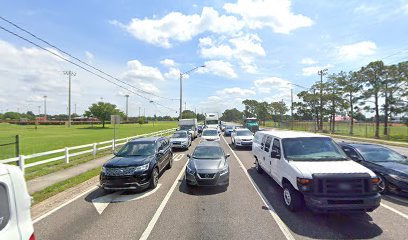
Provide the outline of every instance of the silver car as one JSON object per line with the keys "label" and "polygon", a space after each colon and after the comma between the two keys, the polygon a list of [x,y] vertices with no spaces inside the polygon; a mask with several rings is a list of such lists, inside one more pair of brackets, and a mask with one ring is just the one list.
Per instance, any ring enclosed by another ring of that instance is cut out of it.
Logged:
{"label": "silver car", "polygon": [[183,149],[188,149],[191,145],[191,135],[187,133],[189,132],[182,130],[178,130],[180,131],[176,131],[170,138],[170,142],[172,149],[176,148]]}
{"label": "silver car", "polygon": [[189,161],[187,165],[185,175],[185,179],[187,186],[221,186],[225,189],[227,189],[229,185],[229,173],[230,171],[227,159],[230,155],[225,153],[219,143],[215,142],[201,142],[195,149],[192,155],[186,155],[189,157]]}

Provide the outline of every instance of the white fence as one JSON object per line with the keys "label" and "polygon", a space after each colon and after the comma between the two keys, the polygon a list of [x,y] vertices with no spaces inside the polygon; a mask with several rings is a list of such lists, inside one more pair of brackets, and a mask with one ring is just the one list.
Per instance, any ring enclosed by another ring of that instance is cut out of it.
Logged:
{"label": "white fence", "polygon": [[[176,128],[169,129],[130,137],[113,140],[83,145],[71,147],[66,147],[62,149],[55,150],[27,155],[21,155],[17,157],[1,160],[0,159],[0,163],[9,163],[16,162],[24,173],[26,168],[32,167],[47,163],[64,159],[64,163],[68,164],[70,160],[70,157],[91,153],[95,156],[99,150],[110,149],[115,150],[115,147],[126,144],[130,140],[138,138],[156,136],[161,136],[168,135],[174,132]],[[43,160],[30,163],[26,164],[26,160],[34,158],[41,157],[58,154],[58,153],[62,153],[62,155]],[[85,149],[82,151],[70,153],[71,150]]]}

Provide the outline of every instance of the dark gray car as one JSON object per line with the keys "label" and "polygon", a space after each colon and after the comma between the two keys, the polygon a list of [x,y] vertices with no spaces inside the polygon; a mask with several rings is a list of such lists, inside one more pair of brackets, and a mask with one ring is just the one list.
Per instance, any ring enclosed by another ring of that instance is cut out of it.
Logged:
{"label": "dark gray car", "polygon": [[227,159],[230,155],[225,153],[219,143],[213,142],[201,142],[195,149],[192,155],[188,155],[189,159],[186,169],[185,178],[187,186],[223,186],[224,188],[228,188],[229,182],[229,167]]}

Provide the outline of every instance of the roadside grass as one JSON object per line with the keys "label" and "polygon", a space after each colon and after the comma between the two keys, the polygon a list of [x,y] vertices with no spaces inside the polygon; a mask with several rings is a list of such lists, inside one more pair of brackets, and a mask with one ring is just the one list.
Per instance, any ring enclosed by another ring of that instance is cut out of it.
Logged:
{"label": "roadside grass", "polygon": [[36,192],[32,195],[34,201],[34,205],[35,205],[57,194],[77,185],[90,179],[98,175],[99,175],[100,171],[101,171],[101,167],[97,167],[84,173],[57,183],[50,186],[40,191]]}
{"label": "roadside grass", "polygon": [[[113,139],[113,126],[107,124],[105,128],[103,128],[99,125],[95,125],[92,127],[88,125],[73,125],[69,128],[65,126],[45,125],[40,125],[36,128],[32,125],[17,125],[5,123],[0,123],[0,141],[8,142],[12,141],[15,135],[20,135],[20,150],[22,155],[26,155],[74,146],[106,141]],[[117,125],[116,134],[116,138],[123,138],[162,130],[176,127],[178,122],[156,122],[155,124],[151,123],[142,125],[136,124],[125,124]],[[15,157],[15,146],[7,146],[5,147],[0,147],[0,159]]]}
{"label": "roadside grass", "polygon": [[[353,137],[366,138],[372,140],[379,140],[374,138],[375,132],[375,125],[371,123],[358,123],[354,124],[352,136],[349,135],[349,123],[336,123],[334,135],[338,135],[339,137]],[[392,141],[399,142],[408,142],[408,126],[401,124],[391,124],[389,130],[389,136],[383,135],[384,127],[380,125],[380,140]],[[315,127],[315,122],[294,122],[293,126],[293,130],[306,131],[313,132]],[[264,127],[272,127],[286,129],[291,129],[291,123],[289,122],[282,123],[280,124],[276,122],[266,122]],[[325,121],[323,129],[329,134],[329,124]]]}

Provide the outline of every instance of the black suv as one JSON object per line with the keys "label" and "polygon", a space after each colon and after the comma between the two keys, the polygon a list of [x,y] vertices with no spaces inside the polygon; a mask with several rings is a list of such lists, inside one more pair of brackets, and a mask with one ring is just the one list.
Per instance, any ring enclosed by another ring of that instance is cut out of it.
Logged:
{"label": "black suv", "polygon": [[119,152],[115,153],[115,157],[106,162],[103,166],[100,175],[100,186],[107,192],[118,190],[139,190],[149,188],[155,188],[158,183],[159,174],[164,170],[172,167],[173,154],[168,139],[164,137],[153,137],[151,138],[141,138],[130,141],[121,148]]}

